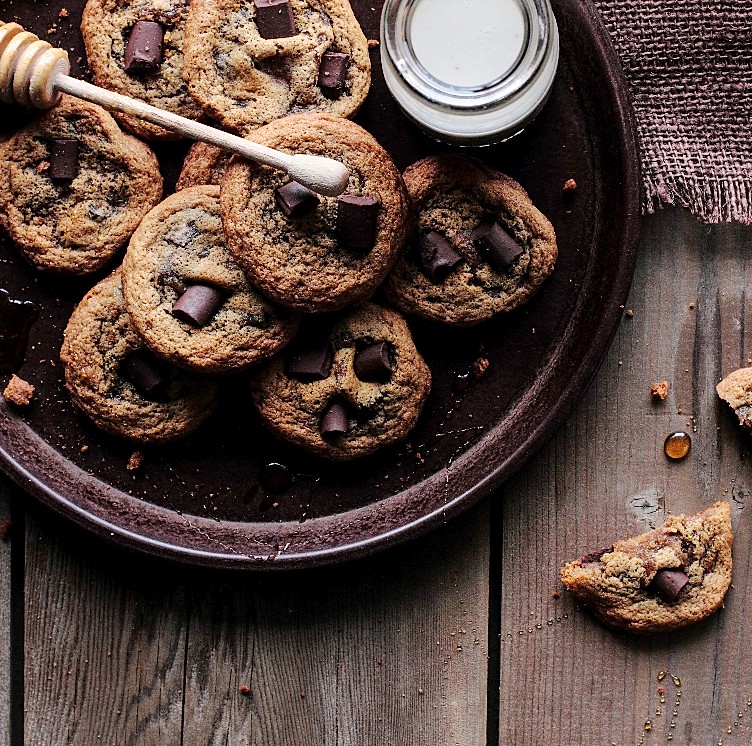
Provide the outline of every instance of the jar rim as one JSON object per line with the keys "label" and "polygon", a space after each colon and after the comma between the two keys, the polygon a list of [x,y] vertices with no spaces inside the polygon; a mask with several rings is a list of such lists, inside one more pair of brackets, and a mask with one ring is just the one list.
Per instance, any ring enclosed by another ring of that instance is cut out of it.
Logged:
{"label": "jar rim", "polygon": [[522,12],[525,29],[525,40],[515,62],[500,76],[486,83],[468,86],[457,86],[443,81],[432,75],[416,57],[411,40],[411,20],[413,12],[421,0],[385,0],[381,17],[381,36],[383,47],[400,77],[414,92],[434,104],[455,109],[480,109],[495,105],[500,100],[511,98],[530,83],[537,74],[547,55],[551,36],[550,6],[546,0],[514,0]]}

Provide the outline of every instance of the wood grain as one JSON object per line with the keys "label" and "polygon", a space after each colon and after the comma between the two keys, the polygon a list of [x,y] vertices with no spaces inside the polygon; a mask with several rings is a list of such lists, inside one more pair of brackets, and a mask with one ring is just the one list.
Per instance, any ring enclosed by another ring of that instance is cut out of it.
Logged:
{"label": "wood grain", "polygon": [[[752,742],[752,672],[746,594],[750,565],[749,512],[744,512],[750,493],[749,445],[714,392],[715,383],[752,354],[744,329],[752,329],[744,292],[752,270],[747,255],[752,229],[735,226],[703,226],[681,210],[645,219],[640,258],[628,306],[635,316],[625,317],[609,355],[576,412],[545,449],[504,490],[502,569],[503,573],[500,744],[645,744],[671,742],[675,744],[746,744]],[[556,600],[561,563],[661,522],[668,513],[694,512],[721,498],[731,500],[736,530],[734,584],[721,614],[673,635],[643,639],[612,633],[563,595]],[[682,462],[670,463],[661,451],[665,435],[680,428],[692,433],[692,454]],[[668,379],[671,393],[665,402],[650,400],[650,384]],[[658,682],[660,671],[679,676],[680,687],[669,676]],[[664,702],[660,702],[659,686],[665,687]]]}
{"label": "wood grain", "polygon": [[[10,686],[11,642],[11,576],[10,545],[11,537],[6,541],[0,540],[0,746],[10,746],[10,709],[11,705]],[[10,519],[9,490],[4,484],[0,484],[0,526]]]}
{"label": "wood grain", "polygon": [[25,743],[35,746],[43,744],[93,746],[97,744],[175,746],[181,742],[187,601],[184,585],[176,581],[176,569],[152,563],[99,544],[54,518],[30,511],[27,518],[26,545],[25,671]]}
{"label": "wood grain", "polygon": [[[27,527],[26,648],[26,735],[28,744],[107,744],[148,746],[226,744],[320,746],[397,741],[404,744],[486,744],[488,509],[487,503],[424,539],[345,567],[309,573],[260,576],[216,574],[157,564],[103,546],[76,531],[64,536],[58,519],[32,513]],[[240,692],[242,684],[250,687],[250,697]]]}
{"label": "wood grain", "polygon": [[[206,590],[194,588],[187,660],[185,744],[336,746],[383,743],[478,746],[486,743],[488,512],[487,502],[453,523],[412,544],[342,568],[229,583]],[[249,688],[249,694],[240,693],[241,685]]]}

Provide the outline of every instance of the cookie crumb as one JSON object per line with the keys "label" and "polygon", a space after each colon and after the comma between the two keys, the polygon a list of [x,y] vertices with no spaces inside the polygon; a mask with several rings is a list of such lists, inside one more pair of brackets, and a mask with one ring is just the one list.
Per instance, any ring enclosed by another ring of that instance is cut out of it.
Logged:
{"label": "cookie crumb", "polygon": [[239,686],[239,690],[240,694],[246,696],[250,696],[251,690],[249,686],[245,684]]}
{"label": "cookie crumb", "polygon": [[82,453],[87,453],[89,450],[89,445],[85,444],[81,446],[80,451]]}
{"label": "cookie crumb", "polygon": [[473,362],[472,367],[472,371],[475,378],[478,379],[482,378],[487,372],[490,365],[490,361],[486,358],[480,357]]}
{"label": "cookie crumb", "polygon": [[9,402],[18,406],[27,406],[30,402],[34,394],[35,390],[34,386],[25,381],[14,374],[7,385],[3,393],[4,398]]}
{"label": "cookie crumb", "polygon": [[367,45],[370,50],[379,46],[379,40],[375,39],[370,39],[368,40],[367,41]]}
{"label": "cookie crumb", "polygon": [[633,318],[634,316],[634,311],[631,309],[626,309],[624,313],[625,313],[625,316],[629,318]]}
{"label": "cookie crumb", "polygon": [[559,591],[553,591],[551,595],[553,599],[557,600],[559,599],[561,594],[560,593]]}
{"label": "cookie crumb", "polygon": [[574,178],[570,178],[563,184],[563,191],[567,193],[574,192],[577,188],[577,184]]}
{"label": "cookie crumb", "polygon": [[59,15],[60,18],[65,18],[69,16],[69,11],[65,7],[60,10]]}
{"label": "cookie crumb", "polygon": [[12,521],[8,520],[0,524],[0,541],[7,542],[10,537],[12,526]]}
{"label": "cookie crumb", "polygon": [[50,168],[50,163],[47,161],[42,161],[37,165],[36,170],[38,173],[42,173],[46,171]]}
{"label": "cookie crumb", "polygon": [[143,452],[139,451],[134,451],[130,457],[126,468],[130,471],[135,471],[141,468],[144,462],[145,456]]}
{"label": "cookie crumb", "polygon": [[694,302],[690,302],[692,303],[689,303],[689,308],[690,310],[694,310],[696,306]]}
{"label": "cookie crumb", "polygon": [[667,398],[669,387],[668,381],[665,380],[652,384],[650,391],[651,397],[661,399],[659,400],[664,400]]}

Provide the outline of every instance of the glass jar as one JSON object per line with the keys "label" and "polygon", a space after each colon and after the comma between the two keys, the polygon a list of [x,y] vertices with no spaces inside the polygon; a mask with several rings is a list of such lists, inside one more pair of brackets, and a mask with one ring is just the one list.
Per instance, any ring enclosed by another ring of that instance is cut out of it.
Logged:
{"label": "glass jar", "polygon": [[381,61],[387,86],[401,108],[418,126],[437,139],[460,145],[487,145],[510,138],[530,123],[545,103],[553,83],[558,63],[559,43],[557,24],[548,0],[385,0],[381,18]]}

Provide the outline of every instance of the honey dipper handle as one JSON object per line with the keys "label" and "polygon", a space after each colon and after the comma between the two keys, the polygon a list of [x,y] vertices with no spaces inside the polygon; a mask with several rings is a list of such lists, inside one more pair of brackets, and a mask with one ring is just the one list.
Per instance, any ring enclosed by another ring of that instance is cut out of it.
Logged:
{"label": "honey dipper handle", "polygon": [[321,156],[302,154],[289,154],[264,146],[111,91],[106,90],[58,72],[51,77],[50,84],[54,89],[97,104],[109,110],[113,110],[154,124],[192,139],[202,141],[233,152],[256,162],[287,171],[291,178],[318,193],[327,196],[335,196],[342,193],[347,185],[349,172],[342,162]]}

